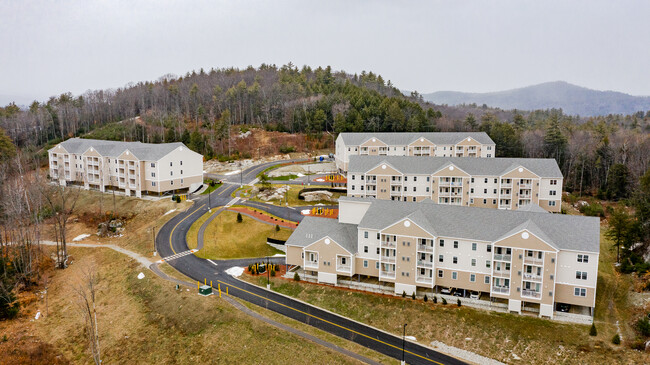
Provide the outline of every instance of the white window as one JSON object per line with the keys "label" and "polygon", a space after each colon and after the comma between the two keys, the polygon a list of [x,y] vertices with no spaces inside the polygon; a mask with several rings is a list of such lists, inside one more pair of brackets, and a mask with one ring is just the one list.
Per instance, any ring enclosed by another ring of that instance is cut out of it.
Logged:
{"label": "white window", "polygon": [[588,263],[589,256],[587,255],[583,255],[579,254],[577,257],[577,261],[583,263]]}
{"label": "white window", "polygon": [[351,180],[355,180],[355,175],[352,175],[352,176]]}
{"label": "white window", "polygon": [[549,206],[556,206],[556,201],[549,201]]}
{"label": "white window", "polygon": [[476,280],[476,275],[474,274],[470,274],[470,282],[475,282]]}
{"label": "white window", "polygon": [[346,258],[344,257],[341,258],[341,263],[342,265],[346,265]]}
{"label": "white window", "polygon": [[487,154],[488,159],[490,156],[491,158],[491,154]]}
{"label": "white window", "polygon": [[550,185],[557,185],[557,180],[553,180],[555,179],[551,180],[550,181]]}
{"label": "white window", "polygon": [[457,264],[458,262],[458,258],[457,257],[453,257],[453,264]]}
{"label": "white window", "polygon": [[364,253],[368,253],[368,246],[364,246]]}
{"label": "white window", "polygon": [[486,260],[485,263],[486,268],[490,268],[491,266],[491,262],[490,260]]}
{"label": "white window", "polygon": [[454,241],[454,248],[457,249],[459,245],[459,242],[458,241]]}
{"label": "white window", "polygon": [[574,296],[578,296],[585,297],[586,295],[586,288],[576,288],[578,287],[574,288]]}
{"label": "white window", "polygon": [[587,280],[587,272],[581,271],[576,271],[576,279]]}
{"label": "white window", "polygon": [[492,246],[493,245],[489,244],[487,246],[487,252],[492,252]]}
{"label": "white window", "polygon": [[365,231],[364,234],[364,238],[366,238],[367,240],[368,236],[368,231]]}
{"label": "white window", "polygon": [[486,275],[484,279],[484,283],[487,284],[491,283],[490,282],[490,276]]}
{"label": "white window", "polygon": [[550,196],[554,196],[556,195],[556,191],[554,190],[550,190],[549,193]]}
{"label": "white window", "polygon": [[440,263],[444,262],[444,256],[443,255],[439,255],[439,262],[442,262]]}
{"label": "white window", "polygon": [[368,267],[368,262],[369,261],[365,260],[363,262],[363,267],[366,268]]}
{"label": "white window", "polygon": [[484,189],[484,194],[487,194],[487,189]]}
{"label": "white window", "polygon": [[487,150],[491,150],[492,148],[492,146],[487,146]]}
{"label": "white window", "polygon": [[151,184],[152,186],[156,186],[156,182],[153,182],[152,180]]}
{"label": "white window", "polygon": [[471,259],[471,266],[476,266],[476,259]]}
{"label": "white window", "polygon": [[457,279],[457,272],[452,272],[452,279],[455,280]]}
{"label": "white window", "polygon": [[439,244],[440,247],[444,247],[444,240],[442,239],[440,239]]}
{"label": "white window", "polygon": [[155,163],[151,163],[150,167],[151,165],[151,168],[155,168]]}

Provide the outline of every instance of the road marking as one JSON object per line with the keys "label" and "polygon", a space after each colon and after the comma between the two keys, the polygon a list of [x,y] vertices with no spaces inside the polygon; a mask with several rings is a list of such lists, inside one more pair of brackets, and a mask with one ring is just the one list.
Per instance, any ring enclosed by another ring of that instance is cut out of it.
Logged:
{"label": "road marking", "polygon": [[186,256],[198,251],[197,249],[193,249],[191,250],[190,250],[182,252],[163,258],[158,261],[158,263],[168,262],[184,256]]}
{"label": "road marking", "polygon": [[247,185],[252,186],[256,184],[258,181],[259,183],[259,178],[255,178],[254,180],[247,184]]}
{"label": "road marking", "polygon": [[218,266],[218,264],[212,260],[208,259],[207,261],[208,261],[213,264],[213,265]]}
{"label": "road marking", "polygon": [[[260,298],[305,315],[340,328],[372,340],[383,344],[398,350],[402,350],[402,348],[398,346],[393,345],[372,337],[348,328],[326,320],[308,313],[299,310],[281,303],[277,302],[273,300],[248,291],[228,283],[226,283],[220,280],[216,281],[225,285],[230,286],[241,291]],[[419,357],[423,359],[440,365],[444,365],[444,364],[415,353],[411,352],[405,349],[404,352]]]}
{"label": "road marking", "polygon": [[228,207],[230,207],[235,204],[240,200],[238,199],[240,198],[236,197],[234,198],[233,198],[230,202],[225,205],[226,209]]}
{"label": "road marking", "polygon": [[174,253],[175,255],[176,253],[176,252],[173,247],[172,242],[172,237],[174,232],[178,225],[205,206],[205,204],[203,204],[191,213],[189,214],[175,225],[172,229],[169,238],[169,243],[170,247]]}

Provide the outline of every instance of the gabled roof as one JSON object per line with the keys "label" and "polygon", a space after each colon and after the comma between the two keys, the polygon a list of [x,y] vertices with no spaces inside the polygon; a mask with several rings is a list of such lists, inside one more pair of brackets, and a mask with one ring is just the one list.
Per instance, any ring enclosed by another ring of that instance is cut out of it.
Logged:
{"label": "gabled roof", "polygon": [[[111,141],[91,139],[71,138],[60,143],[69,153],[77,154],[81,154],[92,147],[101,155],[107,157],[117,157],[127,150],[128,150],[140,160],[149,161],[156,161],[180,147],[188,148],[182,142],[155,144],[136,142],[131,142]],[[49,150],[54,150],[56,146]]]}
{"label": "gabled roof", "polygon": [[[372,203],[358,225],[359,229],[383,229],[407,217],[418,220],[418,224],[440,237],[450,237],[481,241],[494,242],[514,232],[526,229],[558,249],[572,250],[598,253],[600,249],[600,222],[598,218],[545,213],[530,211],[518,211],[468,207],[436,204],[429,200],[419,202],[408,202],[347,197],[341,197],[339,201],[371,201]],[[426,223],[420,222],[426,219]]]}
{"label": "gabled roof", "polygon": [[500,176],[520,166],[524,167],[539,176],[547,178],[563,178],[562,174],[555,159],[504,158],[471,158],[467,157],[391,156],[361,156],[353,155],[349,157],[348,173],[363,173],[382,163],[385,163],[405,174],[432,174],[448,165],[452,164],[467,173],[474,176]]}
{"label": "gabled roof", "polygon": [[345,249],[353,254],[357,252],[357,225],[339,223],[335,219],[311,217],[307,216],[300,223],[294,232],[284,244],[287,245],[305,247],[325,237],[329,237]]}
{"label": "gabled roof", "polygon": [[451,145],[456,144],[469,137],[471,137],[478,142],[482,144],[493,145],[495,144],[489,136],[484,132],[424,132],[420,133],[416,132],[382,132],[378,133],[364,132],[362,133],[341,133],[340,135],[344,143],[349,146],[359,145],[374,137],[390,146],[403,145],[408,145],[422,137],[437,145]]}

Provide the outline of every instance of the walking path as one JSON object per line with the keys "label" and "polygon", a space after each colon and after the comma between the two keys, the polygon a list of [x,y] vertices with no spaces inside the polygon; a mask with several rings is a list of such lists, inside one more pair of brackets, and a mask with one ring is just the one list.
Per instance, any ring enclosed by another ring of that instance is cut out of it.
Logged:
{"label": "walking path", "polygon": [[[308,340],[332,350],[367,364],[380,365],[379,363],[329,342],[309,334],[273,320],[249,309],[231,297],[224,295],[223,298],[235,308],[254,318]],[[158,276],[163,279],[177,284],[193,288],[196,284],[171,277],[160,270],[157,263],[153,263],[147,258],[137,253],[112,244],[66,243],[70,247],[99,248],[103,247],[112,249],[123,254],[127,255],[149,269]],[[41,244],[48,245],[57,245],[57,243],[52,241],[41,241]],[[218,215],[223,209],[223,208],[211,217],[211,220]],[[202,239],[199,239],[199,245],[202,246]]]}
{"label": "walking path", "polygon": [[271,217],[261,212],[249,209],[236,207],[231,207],[227,210],[235,211],[248,216],[260,222],[273,225],[277,225],[291,229],[295,229],[298,225],[295,223],[284,220]]}

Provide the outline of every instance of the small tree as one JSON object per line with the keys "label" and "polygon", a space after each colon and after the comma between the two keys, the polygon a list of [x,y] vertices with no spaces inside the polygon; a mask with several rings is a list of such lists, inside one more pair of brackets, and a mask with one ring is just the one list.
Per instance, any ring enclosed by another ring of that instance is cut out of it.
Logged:
{"label": "small tree", "polygon": [[416,295],[415,290],[412,294],[411,298],[414,300],[416,299]]}
{"label": "small tree", "polygon": [[637,321],[636,326],[636,327],[640,334],[646,337],[650,336],[650,320],[645,316],[643,317]]}
{"label": "small tree", "polygon": [[241,223],[243,222],[243,218],[241,214],[241,213],[238,212],[237,217],[236,219],[237,223]]}
{"label": "small tree", "polygon": [[592,323],[592,325],[590,329],[589,334],[591,336],[597,336],[597,330],[595,324],[596,323]]}
{"label": "small tree", "polygon": [[432,300],[435,305],[438,301],[437,296],[434,296]]}
{"label": "small tree", "polygon": [[423,298],[424,302],[427,302],[428,300],[428,298],[426,294],[425,293]]}
{"label": "small tree", "polygon": [[403,291],[402,296],[404,299],[406,296],[406,295],[405,291]]}
{"label": "small tree", "polygon": [[621,341],[620,335],[618,334],[619,333],[615,334],[612,340],[612,343],[616,345],[620,345]]}
{"label": "small tree", "polygon": [[461,300],[459,299],[457,299],[457,306],[460,307],[461,305]]}
{"label": "small tree", "polygon": [[272,268],[270,270],[270,276],[274,276],[273,277],[276,275],[276,271]]}
{"label": "small tree", "polygon": [[281,231],[280,230],[279,224],[278,226],[276,223],[275,230],[277,232]]}
{"label": "small tree", "polygon": [[299,275],[297,271],[296,273],[295,271],[293,279],[298,282],[301,280]]}
{"label": "small tree", "polygon": [[443,296],[442,300],[442,304],[445,305],[447,304],[447,301]]}

